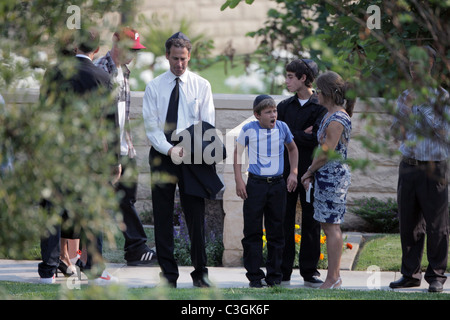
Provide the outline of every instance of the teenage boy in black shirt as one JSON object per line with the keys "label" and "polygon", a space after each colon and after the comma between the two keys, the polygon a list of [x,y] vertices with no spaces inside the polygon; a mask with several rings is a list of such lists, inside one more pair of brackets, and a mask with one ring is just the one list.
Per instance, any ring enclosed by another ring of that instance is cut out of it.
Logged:
{"label": "teenage boy in black shirt", "polygon": [[[279,120],[286,122],[292,133],[299,152],[298,179],[303,175],[311,164],[313,152],[317,144],[317,131],[326,110],[323,106],[319,105],[317,95],[311,87],[318,73],[318,65],[310,59],[297,59],[288,64],[286,68],[286,85],[288,90],[295,93],[295,95],[279,103],[277,107]],[[306,200],[306,192],[304,188],[298,188],[293,192],[287,193],[287,204],[284,224],[285,240],[285,247],[283,255],[282,270],[284,283],[289,283],[291,277],[295,255],[295,240],[294,236],[296,208],[298,197],[300,200],[302,211],[301,238],[299,258],[300,273],[304,280],[305,287],[319,287],[323,282],[317,269],[320,253],[320,224],[312,218],[314,213],[312,194],[309,204]],[[285,160],[284,177],[288,177],[290,171],[289,162]]]}

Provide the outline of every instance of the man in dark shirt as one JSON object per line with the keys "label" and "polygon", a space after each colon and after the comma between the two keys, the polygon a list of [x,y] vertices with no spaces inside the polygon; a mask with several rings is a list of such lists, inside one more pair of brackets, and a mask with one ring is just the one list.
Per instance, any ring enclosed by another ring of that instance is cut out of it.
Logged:
{"label": "man in dark shirt", "polygon": [[[292,133],[299,152],[298,179],[303,175],[311,164],[313,152],[317,144],[317,131],[326,110],[323,106],[319,105],[317,95],[312,88],[312,84],[318,72],[317,64],[313,61],[308,59],[297,59],[288,64],[286,68],[286,81],[287,89],[291,92],[295,92],[295,95],[283,101],[278,104],[278,119],[287,123]],[[299,196],[302,210],[301,239],[299,258],[300,273],[304,280],[305,286],[312,287],[319,287],[323,282],[317,277],[321,275],[317,269],[320,253],[320,224],[312,218],[314,213],[312,194],[309,203],[306,198],[306,191],[301,187],[292,192],[288,192],[284,227],[285,235],[285,246],[282,265],[283,282],[288,283],[291,277],[295,255],[295,220],[297,201]],[[285,160],[285,167],[284,174],[286,179],[290,172],[289,161]]]}
{"label": "man in dark shirt", "polygon": [[[93,29],[86,30],[80,29],[77,34],[76,57],[67,57],[57,66],[47,71],[41,89],[41,101],[46,104],[51,104],[61,108],[61,117],[72,116],[71,109],[79,108],[80,105],[87,104],[86,112],[93,113],[95,102],[101,102],[101,118],[111,122],[111,127],[116,127],[116,116],[109,95],[112,87],[110,78],[108,74],[93,64],[92,60],[95,54],[99,49],[99,33]],[[41,239],[41,249],[42,261],[38,266],[38,271],[42,283],[50,284],[55,282],[55,276],[60,260],[60,248],[61,226],[55,226],[55,230]],[[89,249],[86,263],[83,267],[89,278],[96,278],[94,282],[101,285],[117,282],[117,278],[112,276],[105,270],[103,261],[98,261],[97,257],[101,257],[102,249],[102,240],[100,235],[96,240],[89,237],[83,236],[87,240],[85,244]],[[116,183],[120,177],[121,171],[118,155],[118,132],[112,141],[102,141],[98,144],[106,144],[102,147],[112,154],[114,163],[103,162],[99,164],[90,164],[94,167],[103,166],[106,170],[110,170],[109,166],[112,165],[113,175],[110,180],[112,184]],[[66,202],[73,197],[71,193],[72,186],[69,182],[61,180],[58,187]],[[42,204],[46,209],[51,209],[53,198],[44,198]],[[82,138],[76,139],[75,144],[81,144]],[[75,224],[72,218],[69,223]],[[93,172],[85,172],[87,176]],[[70,146],[75,149],[80,146]],[[79,135],[84,134],[80,130]],[[67,171],[73,168],[66,168]]]}

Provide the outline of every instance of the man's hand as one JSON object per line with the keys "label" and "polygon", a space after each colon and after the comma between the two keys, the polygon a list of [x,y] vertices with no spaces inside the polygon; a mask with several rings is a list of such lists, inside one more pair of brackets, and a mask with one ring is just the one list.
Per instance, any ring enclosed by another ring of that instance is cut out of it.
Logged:
{"label": "man's hand", "polygon": [[175,146],[170,149],[169,148],[168,154],[171,158],[174,164],[181,164],[183,160],[183,158],[184,152],[183,147]]}

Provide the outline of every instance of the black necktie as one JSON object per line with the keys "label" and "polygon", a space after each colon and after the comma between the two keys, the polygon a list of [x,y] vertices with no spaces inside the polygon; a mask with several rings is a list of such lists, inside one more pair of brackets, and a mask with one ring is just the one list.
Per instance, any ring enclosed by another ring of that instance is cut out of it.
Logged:
{"label": "black necktie", "polygon": [[172,132],[176,129],[177,123],[178,114],[179,94],[179,84],[180,78],[177,77],[175,80],[176,82],[174,89],[173,89],[170,97],[168,109],[166,118],[165,133],[168,142],[172,142],[171,139]]}

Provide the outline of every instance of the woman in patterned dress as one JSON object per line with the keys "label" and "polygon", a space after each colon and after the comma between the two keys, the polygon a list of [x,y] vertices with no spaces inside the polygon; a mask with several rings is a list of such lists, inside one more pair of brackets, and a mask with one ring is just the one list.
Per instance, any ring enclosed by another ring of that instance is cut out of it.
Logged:
{"label": "woman in patterned dress", "polygon": [[320,288],[339,288],[342,283],[339,272],[343,241],[340,225],[343,221],[346,210],[346,198],[351,179],[349,167],[344,161],[347,157],[347,149],[351,131],[351,118],[355,101],[346,97],[349,85],[336,72],[327,72],[318,77],[317,82],[319,103],[327,108],[328,112],[324,117],[317,133],[320,151],[315,156],[311,165],[300,180],[307,191],[310,183],[314,182],[314,219],[320,222],[327,239],[328,269],[326,280]]}

